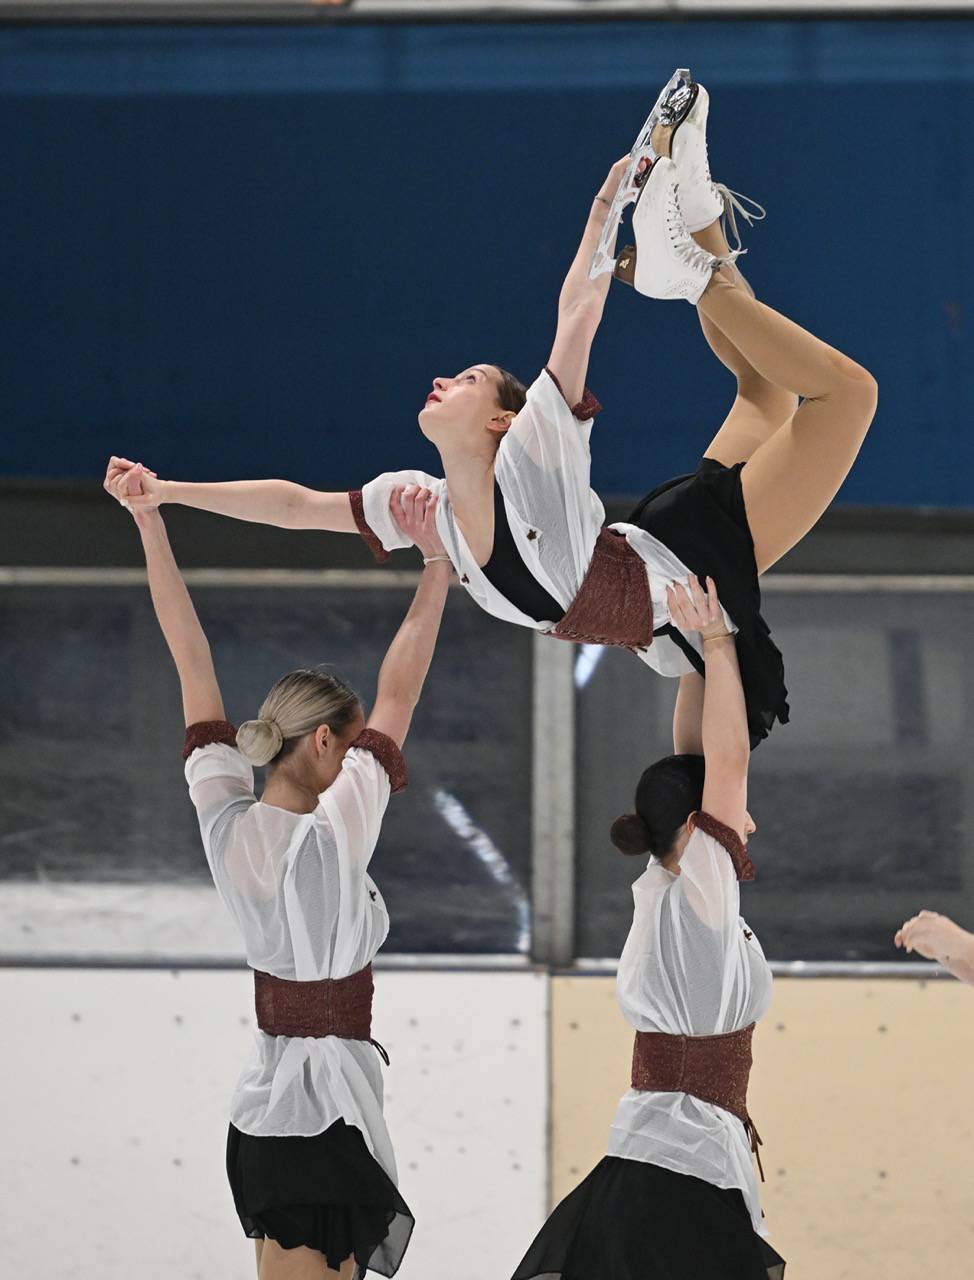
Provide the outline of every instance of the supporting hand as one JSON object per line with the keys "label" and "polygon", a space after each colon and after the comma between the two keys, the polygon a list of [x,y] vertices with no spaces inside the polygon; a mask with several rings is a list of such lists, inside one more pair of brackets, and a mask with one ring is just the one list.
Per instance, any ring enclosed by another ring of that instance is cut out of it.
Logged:
{"label": "supporting hand", "polygon": [[446,549],[438,533],[435,517],[439,498],[428,489],[418,486],[396,486],[390,496],[390,511],[397,526],[419,548],[425,560],[435,557],[447,557]]}
{"label": "supporting hand", "polygon": [[697,577],[692,574],[689,579],[690,593],[679,583],[670,584],[667,588],[667,600],[671,619],[680,630],[686,632],[698,631],[704,640],[720,638],[729,634],[725,625],[713,578],[707,577],[707,593],[704,592]]}

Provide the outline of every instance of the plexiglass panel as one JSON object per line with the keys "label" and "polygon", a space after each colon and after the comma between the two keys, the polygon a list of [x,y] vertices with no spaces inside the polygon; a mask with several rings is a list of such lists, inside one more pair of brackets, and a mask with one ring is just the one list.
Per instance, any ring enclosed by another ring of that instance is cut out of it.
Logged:
{"label": "plexiglass panel", "polygon": [[[974,707],[969,638],[974,631],[974,596],[931,592],[832,593],[768,591],[764,610],[785,658],[792,720],[776,729],[752,756],[749,807],[759,828],[750,845],[759,878],[742,890],[742,909],[771,959],[893,960],[892,934],[902,920],[924,906],[970,920],[974,906],[974,755],[970,749]],[[577,671],[577,954],[588,957],[618,956],[631,919],[630,883],[642,870],[646,859],[625,859],[607,840],[612,819],[632,808],[635,785],[643,767],[672,750],[671,717],[677,682],[662,682],[628,654],[616,651]]]}
{"label": "plexiglass panel", "polygon": [[[38,884],[121,883],[144,887],[208,882],[208,872],[181,772],[182,722],[178,683],[143,587],[90,586],[5,588],[0,623],[0,669],[4,674],[4,713],[0,726],[2,879]],[[531,635],[486,617],[458,590],[449,599],[437,654],[405,750],[411,786],[391,801],[372,869],[389,905],[393,929],[386,949],[401,952],[524,952],[529,946],[531,735],[530,717]],[[273,680],[291,668],[329,662],[369,702],[382,659],[413,594],[409,587],[318,588],[225,586],[194,588],[193,595],[211,643],[229,717],[237,722],[252,717]],[[30,952],[29,936],[16,949]]]}

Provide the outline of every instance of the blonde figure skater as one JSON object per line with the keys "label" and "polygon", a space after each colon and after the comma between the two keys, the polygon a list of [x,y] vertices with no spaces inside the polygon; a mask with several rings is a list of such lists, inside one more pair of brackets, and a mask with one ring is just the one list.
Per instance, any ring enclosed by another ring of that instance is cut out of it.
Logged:
{"label": "blonde figure skater", "polygon": [[[235,730],[227,721],[209,647],[170,548],[160,511],[136,505],[143,473],[132,468],[112,482],[111,493],[131,508],[142,539],[153,605],[179,674],[186,727],[184,754],[186,777],[214,884],[239,928],[254,977],[258,1031],[232,1099],[226,1170],[244,1233],[255,1239],[258,1280],[357,1280],[368,1270],[391,1277],[400,1265],[414,1219],[396,1184],[396,1162],[383,1115],[382,1048],[371,1038],[372,962],[389,931],[389,914],[368,870],[390,795],[407,785],[401,750],[432,656],[452,570],[435,529],[436,498],[416,488],[395,495],[398,517],[427,562],[416,595],[379,671],[376,701],[367,720],[357,696],[340,678],[313,670],[291,671],[276,682],[256,716]],[[267,765],[268,775],[260,800],[255,793],[253,765]]]}
{"label": "blonde figure skater", "polygon": [[[713,576],[737,647],[752,746],[789,715],[781,656],[760,613],[759,577],[801,539],[829,506],[856,457],[876,408],[877,384],[864,368],[754,298],[737,271],[720,224],[726,200],[710,176],[706,144],[708,97],[700,85],[688,96],[661,95],[651,152],[640,157],[640,195],[633,217],[636,247],[620,256],[615,272],[652,297],[695,303],[707,342],[737,380],[735,401],[694,474],[669,481],[644,497],[627,521],[604,527],[604,508],[590,486],[590,435],[598,403],[584,387],[590,352],[612,276],[589,274],[621,183],[632,167],[629,156],[614,165],[592,205],[579,249],[560,293],[556,334],[548,364],[529,389],[493,363],[475,363],[453,376],[436,377],[418,416],[420,429],[440,452],[445,479],[413,471],[383,474],[352,493],[321,492],[280,480],[190,484],[145,477],[143,506],[175,501],[233,517],[291,528],[360,533],[380,560],[411,541],[390,512],[389,495],[404,484],[423,484],[438,496],[437,529],[466,590],[481,607],[498,618],[566,640],[628,647],[662,675],[703,674],[705,665],[698,636],[681,631],[669,615],[667,586],[688,583],[691,573]],[[108,483],[134,464],[113,456],[107,474]]]}

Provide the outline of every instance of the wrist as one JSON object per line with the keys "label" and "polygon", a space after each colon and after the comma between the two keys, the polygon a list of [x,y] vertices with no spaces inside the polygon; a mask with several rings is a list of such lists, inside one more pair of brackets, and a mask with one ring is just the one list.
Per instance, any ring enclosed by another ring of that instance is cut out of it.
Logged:
{"label": "wrist", "polygon": [[143,537],[150,536],[165,526],[158,508],[150,509],[137,508],[132,511],[133,518],[136,525]]}
{"label": "wrist", "polygon": [[733,641],[733,634],[725,629],[712,632],[700,632],[703,645],[712,644],[718,642]]}
{"label": "wrist", "polygon": [[423,559],[424,569],[434,569],[439,572],[444,570],[448,572],[452,570],[452,563],[448,555],[444,553],[433,553],[429,555],[424,554]]}

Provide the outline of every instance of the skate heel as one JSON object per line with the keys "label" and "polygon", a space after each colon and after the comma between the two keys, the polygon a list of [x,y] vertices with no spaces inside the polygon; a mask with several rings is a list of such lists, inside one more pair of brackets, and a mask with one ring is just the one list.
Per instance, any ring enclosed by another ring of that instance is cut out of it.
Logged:
{"label": "skate heel", "polygon": [[691,79],[689,70],[680,70],[673,79],[679,77],[679,81],[666,93],[664,101],[658,107],[658,123],[666,127],[678,127],[686,119],[696,102],[699,92],[699,85]]}
{"label": "skate heel", "polygon": [[627,245],[620,251],[613,270],[613,277],[623,283],[634,286],[637,255],[636,245]]}

